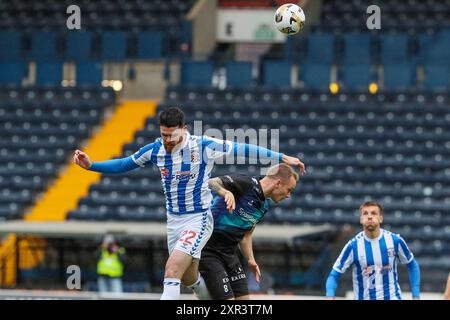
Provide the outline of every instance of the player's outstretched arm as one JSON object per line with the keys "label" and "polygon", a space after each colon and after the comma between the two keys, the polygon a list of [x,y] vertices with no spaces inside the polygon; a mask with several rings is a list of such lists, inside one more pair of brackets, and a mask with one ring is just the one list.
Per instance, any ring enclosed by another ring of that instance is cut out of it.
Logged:
{"label": "player's outstretched arm", "polygon": [[83,168],[87,170],[103,173],[121,173],[129,171],[135,169],[139,167],[133,160],[131,156],[126,158],[117,159],[100,162],[92,162],[87,154],[82,151],[77,149],[74,154],[73,161],[78,165]]}
{"label": "player's outstretched arm", "polygon": [[218,194],[219,196],[223,197],[225,202],[227,206],[227,210],[231,213],[235,210],[235,199],[233,193],[226,189],[220,178],[216,178],[209,179],[208,184],[211,190]]}
{"label": "player's outstretched arm", "polygon": [[292,166],[298,167],[302,176],[305,172],[305,167],[304,163],[300,161],[300,159],[293,157],[262,147],[250,144],[236,143],[234,145],[234,152],[237,156],[249,158],[254,158],[258,159],[263,158],[267,159],[272,160],[280,161]]}

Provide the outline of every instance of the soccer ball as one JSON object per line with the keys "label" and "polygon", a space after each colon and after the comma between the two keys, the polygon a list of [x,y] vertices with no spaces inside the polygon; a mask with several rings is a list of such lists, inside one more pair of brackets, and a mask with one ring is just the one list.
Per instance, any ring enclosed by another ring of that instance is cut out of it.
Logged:
{"label": "soccer ball", "polygon": [[305,16],[304,12],[298,5],[294,4],[284,4],[277,9],[274,17],[275,21],[275,25],[279,31],[285,34],[290,35],[296,34],[303,28],[305,21]]}

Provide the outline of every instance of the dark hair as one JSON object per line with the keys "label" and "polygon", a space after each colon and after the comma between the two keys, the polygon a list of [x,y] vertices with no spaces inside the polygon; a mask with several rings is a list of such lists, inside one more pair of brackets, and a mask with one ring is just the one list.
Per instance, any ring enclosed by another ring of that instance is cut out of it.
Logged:
{"label": "dark hair", "polygon": [[379,208],[381,216],[383,213],[383,207],[379,202],[375,201],[366,201],[360,206],[359,211],[361,213],[363,208],[369,206],[377,206]]}
{"label": "dark hair", "polygon": [[171,127],[181,127],[185,126],[185,115],[181,109],[177,107],[171,107],[159,113],[158,123],[160,126]]}

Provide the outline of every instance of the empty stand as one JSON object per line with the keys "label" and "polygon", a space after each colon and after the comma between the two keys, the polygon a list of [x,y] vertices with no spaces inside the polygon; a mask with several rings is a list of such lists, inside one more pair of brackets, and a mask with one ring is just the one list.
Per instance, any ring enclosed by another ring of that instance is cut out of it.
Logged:
{"label": "empty stand", "polygon": [[93,127],[97,125],[102,118],[104,108],[114,103],[114,94],[112,90],[100,89],[60,89],[18,88],[0,89],[0,116],[2,120],[0,130],[0,219],[16,219],[21,217],[29,206],[34,202],[38,194],[44,191],[63,165],[70,159],[73,151],[84,139],[88,137]]}

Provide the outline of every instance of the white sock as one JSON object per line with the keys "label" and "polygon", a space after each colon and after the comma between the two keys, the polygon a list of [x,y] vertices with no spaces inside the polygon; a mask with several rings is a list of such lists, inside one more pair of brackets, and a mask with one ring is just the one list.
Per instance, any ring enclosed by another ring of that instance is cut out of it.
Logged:
{"label": "white sock", "polygon": [[199,272],[197,280],[194,284],[187,286],[189,288],[193,290],[196,297],[200,300],[211,300],[211,297],[208,290],[205,282],[203,278]]}
{"label": "white sock", "polygon": [[160,299],[161,300],[180,300],[180,279],[172,278],[164,278],[164,288],[163,293]]}

